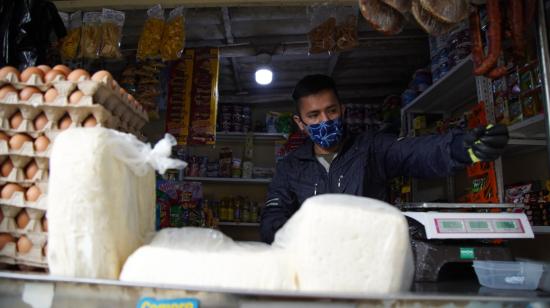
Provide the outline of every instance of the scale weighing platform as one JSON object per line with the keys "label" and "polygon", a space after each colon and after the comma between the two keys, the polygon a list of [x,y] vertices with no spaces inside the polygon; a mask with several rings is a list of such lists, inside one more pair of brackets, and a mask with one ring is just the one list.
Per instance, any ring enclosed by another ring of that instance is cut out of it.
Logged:
{"label": "scale weighing platform", "polygon": [[407,203],[399,206],[408,219],[411,242],[415,259],[415,281],[420,282],[436,282],[444,265],[454,263],[470,263],[475,260],[510,261],[514,259],[506,242],[507,239],[534,238],[534,234],[527,217],[523,212],[523,204],[475,204],[453,203]]}

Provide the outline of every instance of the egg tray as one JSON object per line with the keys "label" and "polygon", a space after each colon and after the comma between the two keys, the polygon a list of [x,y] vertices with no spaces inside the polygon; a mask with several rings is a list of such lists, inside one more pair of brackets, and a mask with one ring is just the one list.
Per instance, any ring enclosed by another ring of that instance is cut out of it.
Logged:
{"label": "egg tray", "polygon": [[[137,101],[135,105],[131,103],[125,90],[118,85],[117,83],[106,77],[100,81],[86,80],[82,79],[77,82],[68,81],[59,79],[54,80],[51,84],[43,84],[39,76],[35,74],[30,77],[28,82],[23,84],[18,82],[10,81],[18,78],[13,74],[8,74],[4,80],[0,82],[0,86],[10,84],[17,89],[21,89],[27,86],[33,86],[38,88],[44,92],[53,86],[58,92],[59,96],[66,98],[77,88],[83,92],[86,96],[97,98],[94,101],[99,104],[104,105],[118,116],[130,119],[135,118],[136,123],[142,123],[140,128],[148,122],[148,117],[147,113]],[[35,103],[40,104],[40,102]]]}
{"label": "egg tray", "polygon": [[47,257],[43,254],[43,249],[47,242],[47,237],[37,234],[26,234],[32,244],[32,248],[26,253],[18,253],[17,248],[16,242],[10,242],[6,243],[0,251],[0,263],[25,265],[43,268],[47,268]]}
{"label": "egg tray", "polygon": [[[0,166],[3,165],[6,160],[10,159],[13,165],[13,168],[7,177],[0,176],[0,182],[8,182],[20,184],[23,186],[25,186],[39,182],[47,183],[49,176],[49,158],[36,158],[25,156],[12,156],[4,155],[0,157]],[[32,160],[36,162],[38,169],[35,175],[31,178],[26,178],[25,173],[25,169]]]}
{"label": "egg tray", "polygon": [[[3,214],[3,218],[0,222],[0,233],[9,233],[16,237],[23,235],[31,234],[35,234],[39,236],[47,237],[47,232],[43,230],[42,219],[45,216],[46,212],[42,210],[29,208],[22,208],[5,205],[0,205],[0,209]],[[20,228],[17,226],[16,219],[17,215],[25,209],[30,219],[28,223],[24,228]]]}
{"label": "egg tray", "polygon": [[[40,183],[36,183],[41,192],[41,194],[36,201],[27,201],[25,198],[25,192],[21,192],[19,191],[13,192],[12,196],[8,199],[0,198],[0,205],[7,205],[15,207],[37,209],[45,211],[47,210],[47,203],[48,183],[38,182]],[[6,184],[5,182],[1,184]]]}
{"label": "egg tray", "polygon": [[63,77],[59,76],[50,83],[45,83],[40,76],[36,74],[32,74],[26,82],[21,81],[16,74],[12,73],[8,73],[3,79],[0,79],[0,87],[6,85],[12,85],[14,88],[19,89],[30,86],[35,87],[41,90],[41,91],[45,91],[49,88],[56,82],[63,80]]}
{"label": "egg tray", "polygon": [[[55,138],[60,132],[47,131],[41,135],[47,136],[50,142],[48,146],[45,150],[40,152],[36,151],[34,146],[34,142],[36,138],[32,138],[33,140],[29,141],[25,141],[19,149],[14,149],[9,147],[8,141],[4,140],[0,140],[0,155],[4,156],[9,155],[13,159],[12,157],[19,156],[41,158],[49,158],[51,150],[53,146],[53,142]],[[11,138],[17,133],[7,131],[4,132]]]}

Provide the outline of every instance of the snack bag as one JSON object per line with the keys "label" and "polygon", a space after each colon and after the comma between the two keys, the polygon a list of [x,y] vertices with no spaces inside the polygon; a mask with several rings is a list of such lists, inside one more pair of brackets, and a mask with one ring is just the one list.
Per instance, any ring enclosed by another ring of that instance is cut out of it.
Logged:
{"label": "snack bag", "polygon": [[138,44],[137,57],[138,60],[144,60],[148,58],[153,58],[158,57],[164,29],[165,25],[164,12],[160,4],[156,4],[147,11],[148,18],[145,22]]}
{"label": "snack bag", "polygon": [[164,32],[162,38],[162,43],[160,47],[160,51],[161,55],[163,61],[170,61],[178,59],[182,55],[185,43],[185,21],[183,11],[183,7],[180,6],[172,10],[169,15],[166,26],[164,28]]}
{"label": "snack bag", "polygon": [[100,52],[100,56],[107,58],[118,58],[123,57],[121,53],[120,48],[122,33],[122,29],[124,24],[125,18],[125,14],[124,12],[108,9],[103,9],[101,17],[101,32],[102,40]]}
{"label": "snack bag", "polygon": [[82,23],[82,13],[80,10],[69,15],[67,36],[64,38],[61,49],[61,55],[64,60],[72,60],[76,58],[81,37]]}
{"label": "snack bag", "polygon": [[83,17],[83,21],[81,37],[80,42],[80,57],[82,58],[97,59],[101,43],[101,30],[100,26],[101,12],[86,12]]}

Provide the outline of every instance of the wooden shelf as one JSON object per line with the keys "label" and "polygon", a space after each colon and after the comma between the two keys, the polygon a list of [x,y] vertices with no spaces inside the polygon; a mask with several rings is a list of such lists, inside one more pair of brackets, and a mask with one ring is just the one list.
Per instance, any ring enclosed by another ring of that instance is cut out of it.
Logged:
{"label": "wooden shelf", "polygon": [[184,177],[183,180],[186,181],[212,182],[223,183],[238,183],[259,184],[267,184],[271,182],[271,179],[247,178],[225,178],[205,177]]}

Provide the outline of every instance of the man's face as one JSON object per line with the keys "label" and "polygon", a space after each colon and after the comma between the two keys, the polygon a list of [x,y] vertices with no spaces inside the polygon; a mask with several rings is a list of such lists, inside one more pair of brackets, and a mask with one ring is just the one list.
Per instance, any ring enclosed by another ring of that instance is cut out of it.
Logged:
{"label": "man's face", "polygon": [[299,105],[299,116],[295,115],[293,118],[296,123],[302,131],[307,133],[306,125],[318,124],[323,121],[332,120],[342,116],[344,112],[344,106],[340,104],[335,94],[332,90],[328,89],[318,93],[301,98]]}

